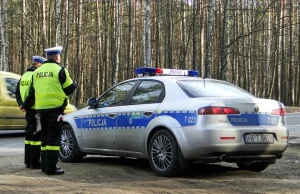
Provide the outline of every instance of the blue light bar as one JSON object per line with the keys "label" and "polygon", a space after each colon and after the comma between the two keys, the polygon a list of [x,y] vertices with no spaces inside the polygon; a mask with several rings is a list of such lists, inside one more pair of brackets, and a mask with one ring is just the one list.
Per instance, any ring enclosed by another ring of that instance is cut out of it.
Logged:
{"label": "blue light bar", "polygon": [[148,67],[145,67],[141,68],[136,68],[135,73],[138,74],[155,74],[156,72],[156,68]]}
{"label": "blue light bar", "polygon": [[194,77],[198,77],[199,74],[197,70],[189,70],[188,72],[188,76]]}

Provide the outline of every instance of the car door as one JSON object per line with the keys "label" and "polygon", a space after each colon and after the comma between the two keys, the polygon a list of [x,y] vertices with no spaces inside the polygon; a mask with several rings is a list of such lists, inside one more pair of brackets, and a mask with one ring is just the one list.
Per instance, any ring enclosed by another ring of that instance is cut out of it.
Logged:
{"label": "car door", "polygon": [[25,117],[25,113],[21,111],[20,110],[18,105],[16,101],[15,94],[16,87],[19,80],[19,79],[3,75],[3,77],[1,77],[0,90],[1,94],[0,95],[0,128],[3,129],[25,129],[26,124]]}
{"label": "car door", "polygon": [[142,80],[129,101],[127,106],[121,107],[118,114],[117,129],[117,138],[120,150],[125,151],[139,152],[143,153],[145,148],[144,144],[147,132],[146,128],[149,123],[156,115],[156,111],[158,107],[162,101],[165,95],[165,91],[163,83],[155,80]]}
{"label": "car door", "polygon": [[84,146],[88,148],[105,149],[110,149],[114,150],[118,149],[116,137],[116,129],[118,112],[135,83],[135,81],[128,82],[122,83],[114,87],[105,93],[98,99],[99,107],[100,108],[90,109],[86,112],[84,116],[81,116],[81,123],[82,137]]}

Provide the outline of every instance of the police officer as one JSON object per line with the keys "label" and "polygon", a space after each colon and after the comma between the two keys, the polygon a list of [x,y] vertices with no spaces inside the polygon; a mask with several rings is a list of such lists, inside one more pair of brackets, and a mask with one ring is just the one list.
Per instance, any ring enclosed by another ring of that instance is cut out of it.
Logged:
{"label": "police officer", "polygon": [[[40,149],[41,143],[40,136],[41,132],[36,132],[36,117],[35,119],[36,112],[34,102],[32,101],[29,107],[26,112],[25,118],[27,123],[26,127],[25,144],[25,158],[24,162],[27,169],[28,168],[36,169],[40,168]],[[32,61],[32,66],[28,68],[26,73],[23,74],[21,78],[17,84],[15,95],[16,95],[16,100],[19,106],[22,111],[26,111],[22,107],[24,101],[28,95],[32,79],[33,72],[43,63],[47,60],[45,58],[38,56],[33,56]]]}
{"label": "police officer", "polygon": [[64,67],[60,65],[60,56],[62,49],[61,45],[53,48],[45,49],[47,56],[47,61],[38,69],[33,73],[33,83],[29,94],[22,107],[26,109],[30,101],[34,99],[37,112],[40,114],[41,119],[42,131],[41,162],[42,171],[49,175],[55,175],[64,174],[64,170],[56,166],[58,159],[58,155],[60,148],[61,129],[57,120],[60,114],[62,114],[67,104],[67,96],[73,93],[77,86],[72,80],[69,75],[69,72]]}

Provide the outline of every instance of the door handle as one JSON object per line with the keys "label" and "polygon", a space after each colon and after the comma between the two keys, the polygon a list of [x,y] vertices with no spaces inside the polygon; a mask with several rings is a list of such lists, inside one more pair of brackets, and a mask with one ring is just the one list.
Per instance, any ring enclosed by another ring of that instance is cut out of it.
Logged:
{"label": "door handle", "polygon": [[147,111],[142,113],[146,116],[151,116],[153,113],[153,111]]}
{"label": "door handle", "polygon": [[110,113],[109,112],[108,117],[112,118],[115,118],[117,114],[118,113]]}

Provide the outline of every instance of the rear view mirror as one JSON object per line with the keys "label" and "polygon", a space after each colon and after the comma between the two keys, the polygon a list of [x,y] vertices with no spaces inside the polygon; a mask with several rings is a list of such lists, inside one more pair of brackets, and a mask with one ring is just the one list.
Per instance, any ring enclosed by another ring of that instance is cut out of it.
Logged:
{"label": "rear view mirror", "polygon": [[88,106],[90,106],[92,108],[98,108],[98,103],[97,99],[93,97],[94,98],[89,98],[87,102]]}

